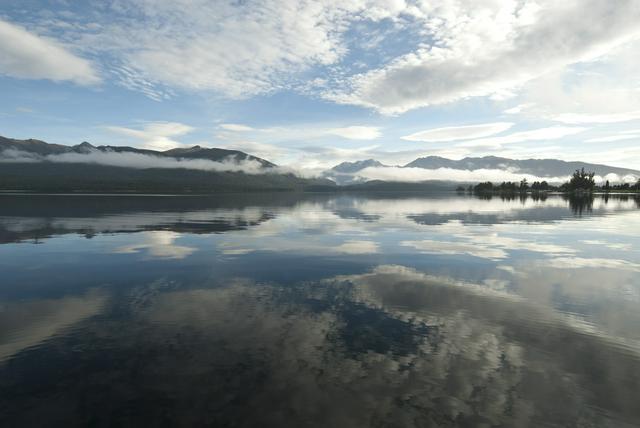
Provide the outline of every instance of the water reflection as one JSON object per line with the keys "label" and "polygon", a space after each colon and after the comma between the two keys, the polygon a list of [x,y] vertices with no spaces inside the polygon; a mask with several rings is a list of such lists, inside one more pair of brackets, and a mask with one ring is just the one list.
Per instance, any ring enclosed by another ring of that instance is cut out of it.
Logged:
{"label": "water reflection", "polygon": [[40,344],[46,340],[89,317],[101,312],[106,300],[104,295],[95,290],[91,290],[82,296],[71,296],[55,299],[36,299],[24,302],[14,302],[10,305],[5,305],[0,312],[0,362],[18,352]]}
{"label": "water reflection", "polygon": [[46,419],[48,426],[507,426],[638,426],[640,418],[636,397],[640,391],[640,215],[634,198],[592,198],[589,210],[561,197],[480,199],[466,196],[366,195],[286,195],[261,202],[242,196],[240,200],[151,198],[146,205],[137,199],[73,198],[74,209],[47,196],[44,200],[1,197],[17,203],[0,207],[0,224],[5,245],[0,245],[0,410],[1,426],[37,426]]}
{"label": "water reflection", "polygon": [[321,210],[324,215],[332,213],[341,220],[374,223],[407,218],[423,225],[441,225],[456,220],[466,224],[491,224],[517,222],[553,222],[587,214],[599,216],[616,212],[634,210],[640,206],[640,198],[618,195],[568,197],[535,195],[464,197],[439,196],[417,197],[380,194],[372,196],[356,196],[310,195],[303,196],[275,195],[271,198],[265,196],[229,195],[213,198],[148,196],[139,198],[112,196],[20,196],[0,195],[0,243],[31,241],[37,242],[50,237],[63,234],[80,234],[89,238],[101,233],[128,233],[142,231],[168,230],[180,233],[220,233],[250,229],[274,218],[279,214],[292,212],[312,214]]}

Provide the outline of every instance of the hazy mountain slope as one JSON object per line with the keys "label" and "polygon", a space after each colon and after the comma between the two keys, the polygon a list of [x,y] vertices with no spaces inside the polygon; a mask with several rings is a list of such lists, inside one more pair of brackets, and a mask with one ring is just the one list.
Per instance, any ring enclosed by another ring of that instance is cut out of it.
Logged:
{"label": "hazy mountain slope", "polygon": [[215,161],[222,161],[231,157],[237,161],[256,161],[265,167],[275,167],[276,165],[268,161],[248,154],[240,151],[216,148],[204,148],[199,146],[195,146],[188,148],[179,148],[162,151],[135,148],[126,146],[94,146],[87,142],[82,143],[74,146],[69,146],[47,143],[43,141],[30,139],[28,140],[19,140],[2,137],[0,135],[0,150],[11,149],[44,156],[53,154],[74,153],[88,153],[94,150],[105,152],[109,151],[120,153],[133,153],[164,157],[192,159],[205,159]]}
{"label": "hazy mountain slope", "polygon": [[405,165],[405,167],[413,167],[427,169],[449,168],[453,169],[468,170],[488,169],[511,170],[514,172],[530,174],[543,177],[554,177],[567,176],[577,169],[584,168],[597,174],[603,176],[611,173],[623,176],[629,174],[640,175],[640,171],[629,169],[576,161],[577,162],[570,162],[554,159],[535,159],[517,160],[492,156],[477,158],[470,157],[459,160],[452,160],[435,156],[428,156],[430,157],[419,158]]}
{"label": "hazy mountain slope", "polygon": [[[0,162],[0,191],[75,192],[117,193],[121,192],[168,193],[211,193],[228,192],[326,190],[336,186],[328,179],[307,179],[277,170],[276,165],[266,160],[239,151],[196,146],[189,148],[158,151],[116,146],[105,146],[95,147],[86,142],[75,146],[56,145],[37,140],[17,140],[1,137],[0,142],[0,156],[4,150],[14,150],[34,155],[33,159],[7,162]],[[242,168],[238,171],[190,169],[181,166],[168,168],[158,167],[156,158],[184,159],[223,162],[231,160],[235,162],[252,161],[254,166],[250,173]],[[149,156],[148,167],[127,167],[119,165],[103,164],[91,155],[110,152]],[[54,155],[87,154],[87,162],[82,162],[84,158],[61,161]],[[255,162],[259,163],[258,169],[255,168]]]}
{"label": "hazy mountain slope", "polygon": [[12,149],[36,154],[43,155],[58,154],[65,153],[71,150],[71,148],[67,146],[55,144],[50,144],[43,141],[33,139],[21,140],[13,139],[0,136],[0,150]]}
{"label": "hazy mountain slope", "polygon": [[369,159],[353,162],[343,162],[324,172],[323,176],[333,181],[339,185],[348,185],[364,181],[355,176],[357,172],[370,167],[387,167],[382,163],[373,159]]}
{"label": "hazy mountain slope", "polygon": [[378,161],[373,159],[369,159],[365,160],[352,162],[343,162],[331,168],[331,172],[332,171],[339,173],[353,173],[369,167],[382,167],[387,166]]}
{"label": "hazy mountain slope", "polygon": [[332,181],[320,179],[304,179],[291,174],[268,173],[264,174],[248,174],[241,172],[220,172],[185,169],[150,168],[146,169],[117,167],[93,164],[41,162],[39,163],[0,163],[0,191],[72,192],[118,193],[122,192],[141,193],[210,193],[227,192],[324,190],[334,187]]}

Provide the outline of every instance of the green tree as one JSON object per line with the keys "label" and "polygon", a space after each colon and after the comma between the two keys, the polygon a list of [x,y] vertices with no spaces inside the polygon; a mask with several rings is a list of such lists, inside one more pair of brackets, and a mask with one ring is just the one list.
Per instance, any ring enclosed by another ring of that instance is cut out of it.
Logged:
{"label": "green tree", "polygon": [[566,184],[565,188],[570,191],[587,191],[591,192],[595,186],[594,172],[586,172],[583,168],[574,172],[569,182]]}
{"label": "green tree", "polygon": [[494,188],[493,183],[491,182],[485,182],[483,183],[479,183],[475,186],[474,187],[474,192],[477,193],[489,193],[493,192]]}

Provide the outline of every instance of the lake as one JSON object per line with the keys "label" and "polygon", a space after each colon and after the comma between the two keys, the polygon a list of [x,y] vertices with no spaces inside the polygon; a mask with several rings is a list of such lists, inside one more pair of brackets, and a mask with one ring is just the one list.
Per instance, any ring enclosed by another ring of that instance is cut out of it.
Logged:
{"label": "lake", "polygon": [[484,198],[452,194],[299,195],[279,194],[202,196],[88,196],[0,195],[0,427],[288,426],[353,427],[533,426],[628,427],[640,425],[640,201],[627,195],[578,199],[547,197]]}

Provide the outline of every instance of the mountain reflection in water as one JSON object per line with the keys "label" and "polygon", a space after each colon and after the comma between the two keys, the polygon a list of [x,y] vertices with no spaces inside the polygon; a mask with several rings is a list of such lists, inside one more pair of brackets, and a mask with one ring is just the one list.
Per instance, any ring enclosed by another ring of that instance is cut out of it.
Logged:
{"label": "mountain reflection in water", "polygon": [[462,195],[226,195],[218,197],[0,196],[0,426],[118,426],[312,426],[383,427],[500,426],[636,426],[640,424],[640,310],[640,212],[637,198],[609,196],[585,199],[547,198],[478,198]]}

